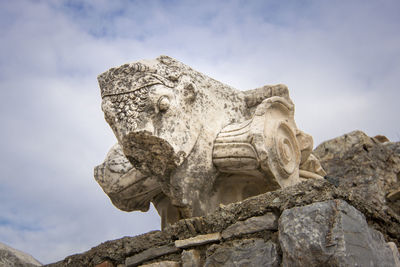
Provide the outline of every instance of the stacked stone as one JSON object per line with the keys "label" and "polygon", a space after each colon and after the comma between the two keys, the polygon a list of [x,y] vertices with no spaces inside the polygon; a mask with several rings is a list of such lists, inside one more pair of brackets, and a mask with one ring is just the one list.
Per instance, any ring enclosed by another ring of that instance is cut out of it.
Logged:
{"label": "stacked stone", "polygon": [[399,266],[400,225],[399,206],[400,143],[392,143],[385,139],[368,137],[364,133],[356,131],[322,144],[314,151],[329,174],[323,179],[311,179],[295,185],[224,206],[222,204],[213,214],[181,220],[162,231],[155,231],[143,235],[106,242],[85,253],[71,256],[62,261],[48,266],[87,266],[108,267],[145,266],[150,267],[187,266]]}
{"label": "stacked stone", "polygon": [[[340,190],[326,180],[316,179],[299,184],[295,186],[254,197],[241,202],[220,207],[215,213],[202,217],[198,217],[182,220],[166,229],[162,232],[158,231],[139,236],[107,242],[83,254],[69,257],[63,261],[49,266],[110,266],[239,266],[245,264],[250,266],[399,266],[399,256],[397,248],[399,241],[400,218],[394,214],[383,211],[378,207],[372,207],[357,199],[348,199],[349,191]],[[371,227],[383,223],[386,227],[380,232]],[[352,206],[357,206],[359,210]]]}

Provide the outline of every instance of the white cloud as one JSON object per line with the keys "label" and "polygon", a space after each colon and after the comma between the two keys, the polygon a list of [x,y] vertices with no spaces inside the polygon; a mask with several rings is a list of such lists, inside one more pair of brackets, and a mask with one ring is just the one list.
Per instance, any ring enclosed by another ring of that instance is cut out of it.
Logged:
{"label": "white cloud", "polygon": [[70,254],[83,251],[103,241],[154,229],[159,225],[156,213],[125,213],[114,208],[92,177],[92,168],[103,160],[107,151],[115,139],[102,116],[96,76],[110,67],[144,58],[153,58],[161,54],[170,55],[216,79],[240,89],[250,89],[269,83],[287,83],[296,106],[296,119],[299,127],[314,136],[316,144],[355,129],[365,130],[369,135],[384,134],[393,140],[400,140],[398,108],[400,67],[400,38],[397,33],[399,25],[397,1],[374,2],[366,1],[337,1],[333,2],[311,1],[301,5],[296,1],[275,2],[271,1],[137,1],[26,1],[6,1],[0,4],[0,31],[2,38],[0,45],[0,117],[2,122],[0,166],[2,171],[0,193],[0,241],[30,253],[44,263],[61,259]]}

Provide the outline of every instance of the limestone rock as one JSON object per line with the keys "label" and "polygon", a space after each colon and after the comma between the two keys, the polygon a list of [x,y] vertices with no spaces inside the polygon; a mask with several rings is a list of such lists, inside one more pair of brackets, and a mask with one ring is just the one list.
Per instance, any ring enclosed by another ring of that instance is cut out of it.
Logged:
{"label": "limestone rock", "polygon": [[359,145],[373,146],[374,144],[373,140],[361,131],[357,130],[333,139],[324,142],[318,146],[314,150],[314,154],[316,154],[322,162],[326,162],[331,159],[342,159],[347,152],[352,148]]}
{"label": "limestone rock", "polygon": [[[319,158],[321,163],[327,174],[327,178],[336,181],[337,185],[343,188],[352,188],[351,193],[351,197],[360,197],[372,205],[378,205],[383,208],[388,205],[400,214],[400,206],[397,199],[395,191],[400,189],[400,143],[385,142],[381,143],[378,139],[369,137],[364,133],[360,131],[355,131],[325,142],[315,149],[313,153]],[[389,194],[392,199],[388,204],[385,197]]]}
{"label": "limestone rock", "polygon": [[95,168],[95,177],[114,205],[123,210],[147,210],[152,201],[162,219],[162,228],[183,218],[205,215],[212,212],[221,204],[228,204],[270,191],[294,185],[306,179],[321,178],[325,174],[318,161],[311,153],[313,144],[312,137],[298,129],[294,119],[294,105],[289,96],[288,88],[283,84],[269,85],[246,91],[240,91],[210,78],[167,56],[161,56],[154,60],[144,60],[123,65],[109,70],[98,76],[104,114],[117,139],[118,143],[109,152],[104,163]]}
{"label": "limestone rock", "polygon": [[30,255],[10,247],[2,243],[0,243],[0,267],[27,267],[42,266],[42,264]]}
{"label": "limestone rock", "polygon": [[385,241],[381,233],[369,227],[363,214],[342,200],[330,200],[332,201],[321,202],[302,207],[297,207],[285,210],[282,214],[279,221],[279,238],[283,255],[283,266],[395,266],[395,260],[391,248]]}
{"label": "limestone rock", "polygon": [[216,246],[211,249],[215,251],[208,252],[209,255],[204,266],[222,266],[230,267],[233,266],[279,266],[280,260],[277,252],[277,248],[276,244],[271,241],[265,242],[261,239],[255,238],[257,239],[246,239],[242,240],[234,241],[231,246]]}
{"label": "limestone rock", "polygon": [[400,267],[400,255],[399,250],[396,245],[396,244],[392,242],[388,242],[388,244],[390,247],[393,253],[394,261],[395,261],[395,265],[396,267]]}
{"label": "limestone rock", "polygon": [[397,189],[392,191],[387,195],[387,199],[394,202],[395,201],[396,201],[400,200],[400,189]]}
{"label": "limestone rock", "polygon": [[132,267],[137,266],[142,263],[149,260],[165,255],[177,252],[180,250],[172,244],[168,245],[167,245],[160,247],[156,247],[150,248],[146,250],[131,257],[126,258],[125,263],[126,267]]}
{"label": "limestone rock", "polygon": [[175,242],[175,246],[179,248],[184,248],[206,244],[215,242],[220,240],[221,238],[221,234],[219,233],[211,233],[213,234],[199,235],[188,239],[180,240],[176,240]]}
{"label": "limestone rock", "polygon": [[189,250],[184,250],[182,253],[182,267],[201,267],[203,266],[201,257],[200,252],[200,251],[196,249],[193,249]]}
{"label": "limestone rock", "polygon": [[278,216],[271,212],[269,212],[262,216],[253,217],[248,219],[244,221],[240,221],[230,226],[222,232],[222,238],[227,239],[233,237],[257,232],[265,230],[277,230],[278,226]]}
{"label": "limestone rock", "polygon": [[95,267],[114,267],[114,263],[113,265],[110,261],[105,261],[101,263],[96,265]]}
{"label": "limestone rock", "polygon": [[162,262],[158,262],[142,265],[139,266],[143,267],[180,267],[180,266],[179,262],[171,261],[160,261]]}

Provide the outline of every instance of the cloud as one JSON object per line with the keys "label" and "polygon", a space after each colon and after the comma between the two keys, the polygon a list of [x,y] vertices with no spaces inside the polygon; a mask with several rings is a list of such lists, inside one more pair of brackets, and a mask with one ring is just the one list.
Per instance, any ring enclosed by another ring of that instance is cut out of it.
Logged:
{"label": "cloud", "polygon": [[397,33],[399,25],[397,1],[374,2],[370,1],[305,1],[300,5],[298,1],[200,1],[24,1],[5,1],[0,4],[0,31],[2,38],[0,45],[0,116],[2,123],[0,164],[2,172],[0,179],[0,241],[30,253],[44,263],[59,260],[70,254],[81,252],[105,240],[142,233],[159,227],[159,219],[154,209],[149,213],[125,213],[114,208],[92,177],[92,167],[102,162],[108,150],[116,140],[104,120],[100,107],[100,95],[95,76],[111,67],[131,61],[167,54],[216,79],[243,90],[250,89],[269,83],[287,83],[296,106],[296,120],[299,127],[314,136],[316,144],[355,129],[365,130],[369,135],[384,134],[393,140],[400,140],[398,108],[400,67],[400,38]]}

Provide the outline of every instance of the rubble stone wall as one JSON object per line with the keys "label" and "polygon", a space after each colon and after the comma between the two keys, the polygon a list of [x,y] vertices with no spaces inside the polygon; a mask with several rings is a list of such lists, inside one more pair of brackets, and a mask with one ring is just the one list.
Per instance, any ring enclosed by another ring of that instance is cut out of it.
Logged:
{"label": "rubble stone wall", "polygon": [[162,231],[155,231],[133,237],[127,237],[103,243],[84,253],[70,256],[63,260],[47,266],[94,266],[98,267],[149,266],[314,266],[400,266],[399,252],[400,240],[400,218],[398,209],[400,200],[400,194],[398,177],[400,172],[400,143],[381,142],[357,131],[322,144],[313,151],[329,174],[323,179],[310,179],[299,184],[246,199],[242,201],[219,207],[214,213],[201,217],[197,217],[181,220]]}
{"label": "rubble stone wall", "polygon": [[378,207],[369,205],[358,199],[348,199],[349,192],[338,189],[327,180],[310,180],[296,186],[268,193],[248,199],[242,202],[220,207],[216,212],[204,217],[198,217],[182,220],[163,231],[156,231],[134,237],[128,237],[106,242],[84,253],[71,256],[62,261],[48,266],[139,266],[149,264],[149,266],[233,266],[247,263],[251,266],[300,266],[321,266],[325,264],[332,266],[352,266],[354,262],[361,262],[363,266],[382,266],[378,262],[386,262],[385,266],[398,266],[399,258],[397,249],[400,235],[400,217],[394,213],[385,212]]}

